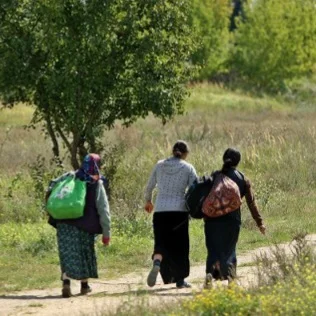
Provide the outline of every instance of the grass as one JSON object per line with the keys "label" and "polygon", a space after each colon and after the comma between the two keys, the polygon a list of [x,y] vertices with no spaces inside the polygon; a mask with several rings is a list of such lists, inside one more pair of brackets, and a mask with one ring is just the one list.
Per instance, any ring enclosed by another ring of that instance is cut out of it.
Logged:
{"label": "grass", "polygon": [[[163,125],[153,116],[140,120],[128,129],[118,125],[104,136],[104,144],[117,145],[120,150],[110,156],[116,163],[117,170],[113,175],[111,208],[113,220],[112,245],[104,250],[99,240],[97,247],[101,277],[110,278],[117,277],[122,271],[130,272],[148,268],[153,244],[152,237],[151,217],[143,212],[143,191],[152,168],[157,160],[168,156],[176,139],[186,139],[192,148],[189,159],[200,175],[207,174],[221,166],[221,155],[228,146],[235,146],[241,149],[243,156],[240,168],[252,181],[259,206],[267,226],[267,237],[260,235],[246,207],[242,210],[243,224],[238,248],[239,252],[278,242],[288,241],[299,232],[316,232],[316,216],[314,210],[316,206],[316,169],[314,149],[316,144],[316,114],[309,105],[308,112],[303,106],[312,102],[309,91],[315,91],[308,84],[297,98],[286,96],[259,96],[228,90],[219,86],[200,85],[196,87],[186,105],[186,113]],[[38,130],[24,130],[23,126],[31,119],[32,108],[20,106],[14,110],[2,110],[0,121],[0,154],[2,161],[0,168],[0,250],[3,254],[0,258],[0,289],[19,290],[59,285],[59,269],[54,230],[46,224],[41,208],[44,188],[55,172],[50,162],[51,154],[50,143]],[[190,225],[191,245],[191,260],[193,264],[203,264],[206,255],[203,232],[203,222],[193,220]]]}
{"label": "grass", "polygon": [[276,246],[270,255],[263,254],[259,256],[254,264],[257,269],[257,275],[255,275],[256,283],[247,289],[240,287],[235,282],[228,286],[220,283],[218,283],[211,289],[196,293],[189,298],[162,304],[152,304],[145,291],[140,293],[143,296],[141,300],[136,300],[131,297],[131,304],[122,303],[117,310],[112,311],[110,310],[96,311],[95,315],[105,316],[114,315],[168,315],[172,316],[181,315],[281,315],[313,315],[316,309],[315,298],[315,294],[316,274],[314,273],[316,264],[315,250],[305,241],[303,233],[297,236],[292,244],[291,252]]}
{"label": "grass", "polygon": [[248,112],[246,114],[270,111],[277,112],[287,112],[292,110],[292,105],[280,98],[269,96],[259,96],[249,93],[245,93],[245,91],[233,91],[223,86],[217,86],[215,85],[210,88],[210,84],[200,84],[202,85],[195,86],[189,99],[186,105],[186,108],[188,112],[193,110],[216,113],[217,115],[233,111]]}
{"label": "grass", "polygon": [[20,104],[11,109],[7,108],[2,108],[0,103],[0,127],[7,127],[5,128],[14,127],[22,127],[29,124],[31,118],[34,111],[33,107]]}

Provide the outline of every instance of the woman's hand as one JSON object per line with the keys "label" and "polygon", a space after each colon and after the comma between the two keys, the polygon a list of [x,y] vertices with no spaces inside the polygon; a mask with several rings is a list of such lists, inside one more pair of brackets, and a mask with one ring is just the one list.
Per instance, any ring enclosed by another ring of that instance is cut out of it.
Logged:
{"label": "woman's hand", "polygon": [[261,225],[260,227],[259,225],[259,229],[261,233],[261,234],[265,235],[266,229],[265,225]]}
{"label": "woman's hand", "polygon": [[154,207],[151,201],[147,201],[147,203],[146,203],[144,208],[146,212],[151,213],[152,212]]}
{"label": "woman's hand", "polygon": [[110,237],[107,237],[103,236],[102,238],[102,242],[104,246],[109,246],[110,242]]}

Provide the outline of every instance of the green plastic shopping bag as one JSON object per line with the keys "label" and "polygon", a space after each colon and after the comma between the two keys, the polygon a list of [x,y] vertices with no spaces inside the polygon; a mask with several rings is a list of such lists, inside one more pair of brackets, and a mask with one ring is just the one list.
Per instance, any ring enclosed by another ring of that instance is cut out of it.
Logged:
{"label": "green plastic shopping bag", "polygon": [[74,175],[70,175],[55,185],[51,193],[47,202],[46,208],[48,213],[55,219],[75,219],[83,216],[84,212],[85,201],[86,193],[86,182],[76,179]]}

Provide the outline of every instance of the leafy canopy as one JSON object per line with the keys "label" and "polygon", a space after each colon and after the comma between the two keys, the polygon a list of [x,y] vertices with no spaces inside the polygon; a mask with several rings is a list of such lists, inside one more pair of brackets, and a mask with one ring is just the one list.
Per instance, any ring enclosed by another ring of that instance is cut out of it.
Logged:
{"label": "leafy canopy", "polygon": [[284,87],[286,81],[304,76],[315,72],[316,58],[316,9],[315,0],[257,0],[251,1],[245,5],[245,11],[246,19],[239,23],[236,33],[235,44],[232,60],[232,65],[233,69],[261,88],[266,88],[272,90],[277,90]]}
{"label": "leafy canopy", "polygon": [[4,102],[11,104],[22,101],[36,105],[34,122],[44,121],[53,142],[54,155],[59,156],[59,143],[61,137],[71,154],[73,167],[79,166],[77,159],[88,151],[95,151],[99,149],[97,141],[105,127],[111,128],[118,119],[126,125],[133,123],[139,117],[145,117],[151,112],[164,122],[175,114],[182,112],[182,104],[187,95],[186,84],[191,76],[193,68],[189,61],[194,45],[192,34],[188,21],[189,0],[128,0],[43,0],[39,1],[27,0],[12,1],[2,0],[0,7],[0,95]]}
{"label": "leafy canopy", "polygon": [[193,54],[192,59],[194,63],[204,65],[199,73],[198,79],[208,79],[216,74],[226,71],[226,63],[229,56],[230,40],[229,25],[230,21],[229,18],[232,10],[228,0],[192,0],[191,22],[200,38],[200,44],[198,48]]}

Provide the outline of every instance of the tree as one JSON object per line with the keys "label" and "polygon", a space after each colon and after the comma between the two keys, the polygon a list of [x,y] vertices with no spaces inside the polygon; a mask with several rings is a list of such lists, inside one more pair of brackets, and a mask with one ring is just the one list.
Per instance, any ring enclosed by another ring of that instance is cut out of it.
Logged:
{"label": "tree", "polygon": [[233,69],[252,84],[260,88],[276,91],[285,88],[288,82],[296,78],[315,73],[316,67],[316,11],[315,0],[257,0],[254,2],[250,2],[244,6],[246,19],[239,21],[238,27],[235,31],[235,44],[231,63]]}
{"label": "tree", "polygon": [[151,112],[164,122],[177,113],[182,113],[182,105],[187,95],[186,85],[194,69],[189,61],[194,45],[192,33],[188,23],[189,0],[128,0],[46,0],[38,1],[26,0],[12,1],[4,0],[0,6],[1,23],[0,40],[0,92],[2,100],[11,106],[20,101],[36,105],[36,110],[33,119],[34,123],[43,121],[53,144],[53,152],[56,157],[60,157],[60,141],[65,144],[70,154],[73,168],[79,167],[78,160],[89,151],[97,152],[100,148],[99,140],[105,128],[111,128],[118,119],[125,125],[133,123],[139,117],[145,117]]}
{"label": "tree", "polygon": [[232,2],[233,10],[230,19],[230,31],[234,31],[237,27],[236,23],[236,19],[240,17],[244,18],[243,3],[245,1],[241,0],[233,0]]}
{"label": "tree", "polygon": [[230,44],[229,23],[229,17],[231,12],[231,8],[227,0],[192,0],[192,6],[191,19],[192,27],[194,27],[200,39],[200,44],[198,48],[194,53],[192,57],[193,64],[202,65],[202,68],[198,75],[198,79],[209,79],[216,74],[224,72],[229,53]]}

